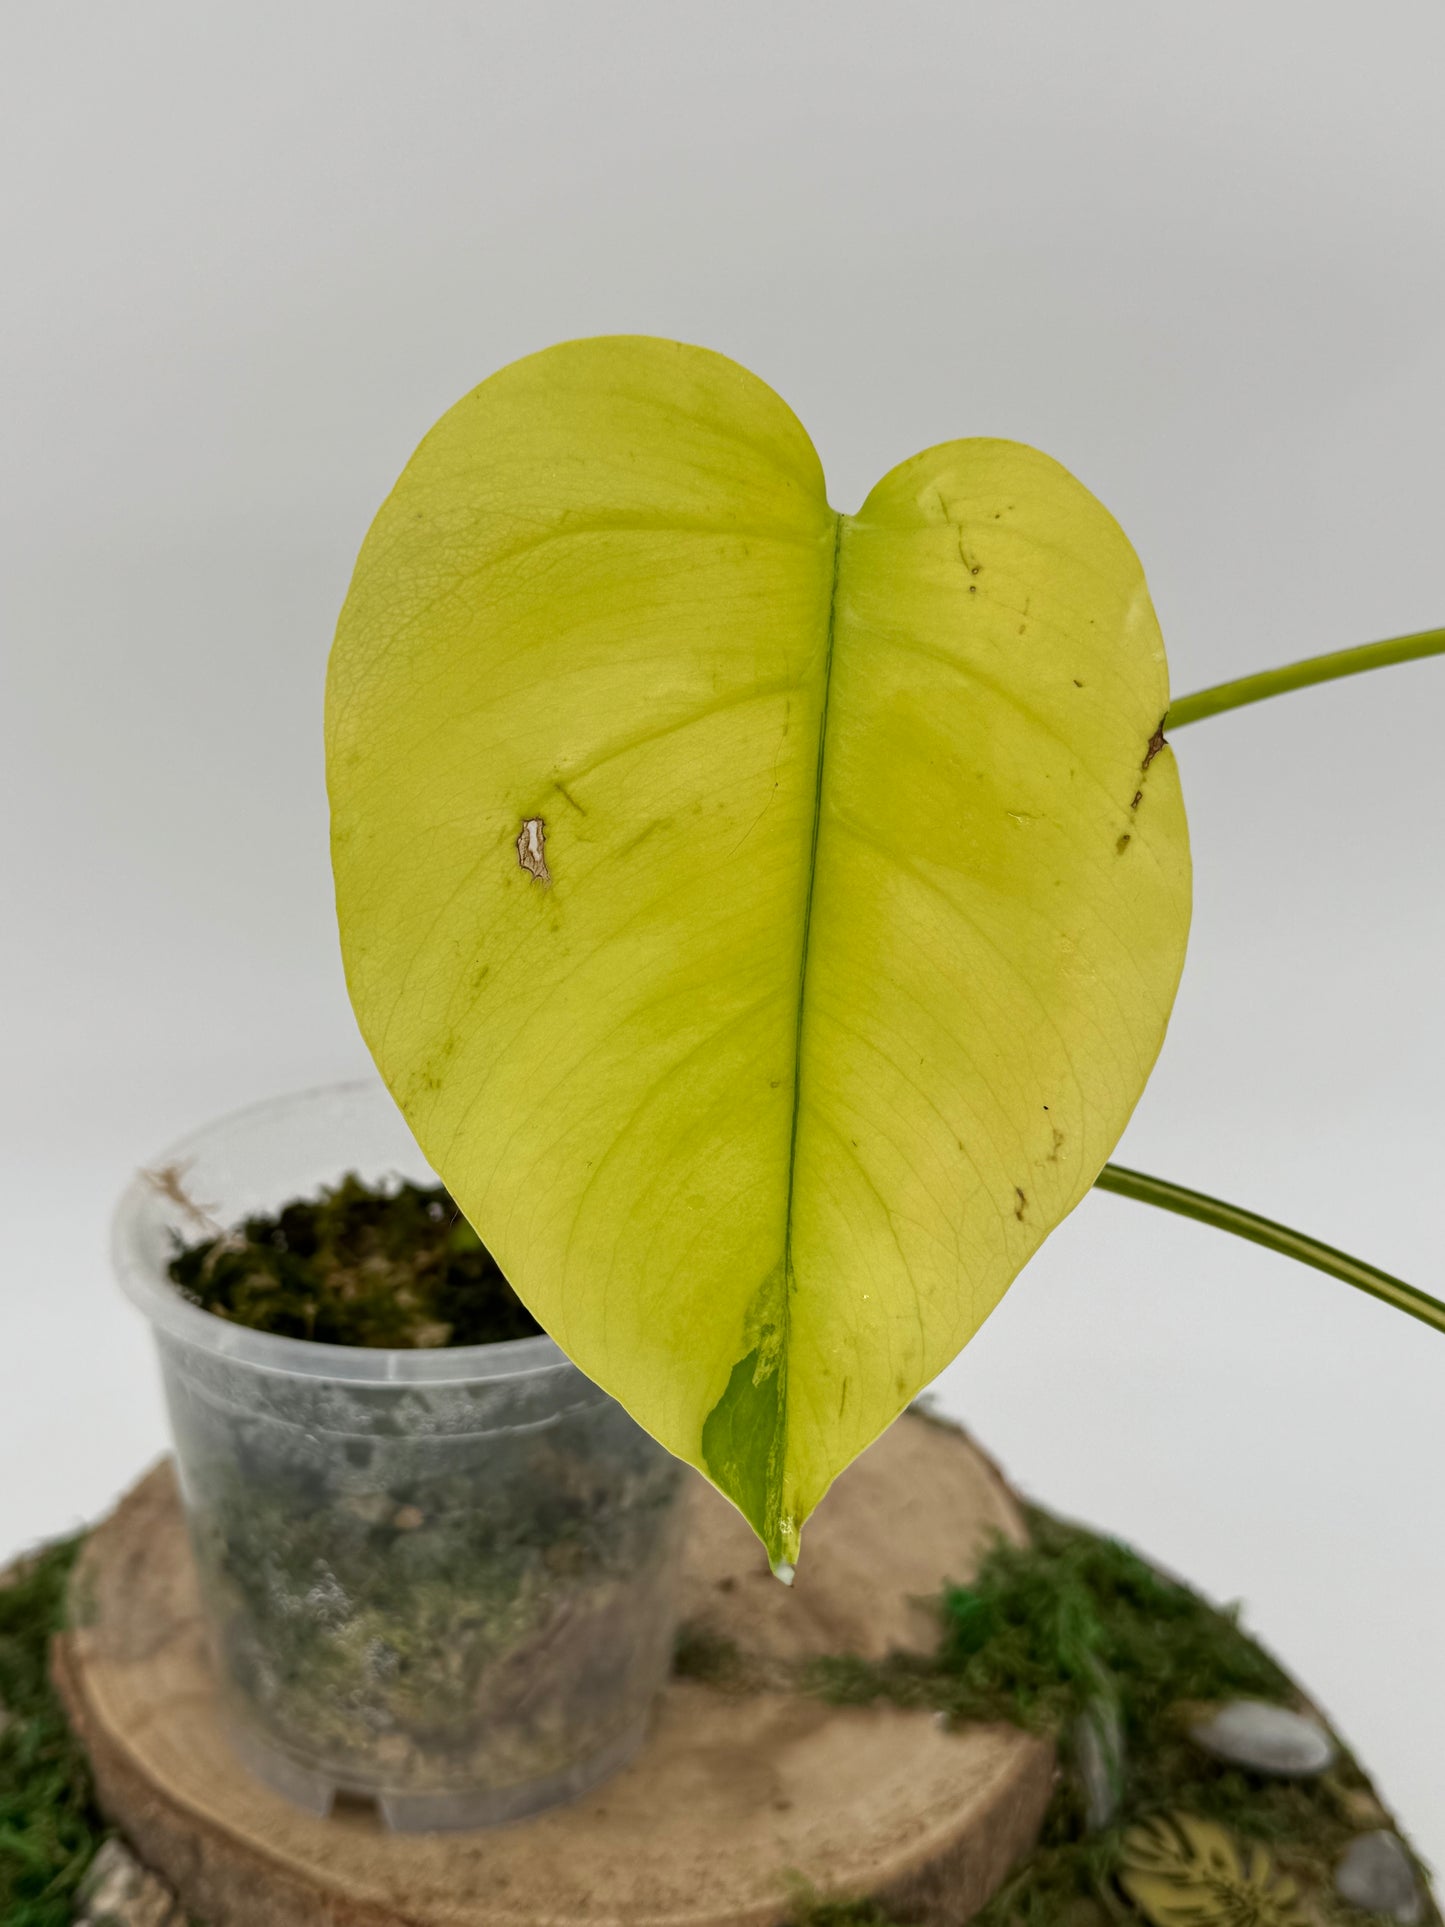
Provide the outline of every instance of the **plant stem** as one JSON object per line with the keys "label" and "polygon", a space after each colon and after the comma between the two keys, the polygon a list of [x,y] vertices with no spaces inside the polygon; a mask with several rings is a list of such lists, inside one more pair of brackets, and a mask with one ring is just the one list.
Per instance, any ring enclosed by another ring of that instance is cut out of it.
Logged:
{"label": "plant stem", "polygon": [[1095,1181],[1097,1188],[1166,1209],[1239,1236],[1324,1271],[1441,1331],[1445,1331],[1445,1304],[1377,1268],[1302,1233],[1228,1203],[1162,1179],[1108,1163]]}
{"label": "plant stem", "polygon": [[1277,669],[1263,671],[1181,697],[1172,704],[1165,720],[1166,729],[1172,730],[1222,712],[1286,692],[1371,669],[1445,653],[1445,628],[1437,628],[1309,658]]}

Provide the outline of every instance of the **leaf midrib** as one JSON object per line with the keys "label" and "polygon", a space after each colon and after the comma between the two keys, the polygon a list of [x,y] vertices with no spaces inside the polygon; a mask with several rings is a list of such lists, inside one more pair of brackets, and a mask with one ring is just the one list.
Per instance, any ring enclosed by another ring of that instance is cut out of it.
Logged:
{"label": "leaf midrib", "polygon": [[[786,1375],[791,1318],[793,1206],[800,1116],[803,1053],[811,930],[822,807],[836,622],[843,515],[834,511],[832,549],[823,668],[823,690],[819,721],[812,822],[800,951],[795,1030],[794,1069],[784,1224],[780,1370]],[[781,1420],[780,1462],[785,1470],[788,1403],[785,1377],[779,1404]]]}

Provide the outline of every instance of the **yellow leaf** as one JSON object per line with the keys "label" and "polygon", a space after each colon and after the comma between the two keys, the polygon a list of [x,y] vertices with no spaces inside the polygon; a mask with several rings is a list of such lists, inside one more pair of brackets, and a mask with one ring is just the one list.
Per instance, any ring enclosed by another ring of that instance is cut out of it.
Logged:
{"label": "yellow leaf", "polygon": [[1158,733],[1168,700],[1164,654],[1138,560],[1108,513],[1054,461],[1017,443],[947,442],[892,471],[853,517],[834,513],[808,436],[772,390],[721,356],[671,342],[617,337],[563,345],[506,368],[454,407],[423,442],[367,537],[338,629],[328,682],[327,737],[338,910],[350,992],[367,1042],[423,1148],[530,1308],[578,1364],[741,1507],[780,1569],[796,1559],[800,1527],[833,1478],[957,1352],[1108,1158],[1158,1053],[1182,962],[1190,904],[1187,837],[1172,754]]}

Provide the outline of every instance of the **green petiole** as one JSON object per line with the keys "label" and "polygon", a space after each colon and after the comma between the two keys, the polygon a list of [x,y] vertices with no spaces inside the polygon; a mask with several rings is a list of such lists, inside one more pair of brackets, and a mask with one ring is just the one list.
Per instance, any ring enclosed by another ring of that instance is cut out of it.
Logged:
{"label": "green petiole", "polygon": [[1437,628],[1312,657],[1306,660],[1223,683],[1175,700],[1167,714],[1164,727],[1169,731],[1225,711],[1297,689],[1373,669],[1445,653],[1445,628]]}
{"label": "green petiole", "polygon": [[1445,1304],[1381,1270],[1305,1234],[1221,1200],[1156,1177],[1113,1164],[1105,1164],[1094,1187],[1165,1209],[1236,1235],[1326,1272],[1435,1328],[1445,1332]]}
{"label": "green petiole", "polygon": [[[1192,1189],[1108,1163],[1095,1181],[1097,1188],[1162,1208],[1229,1232],[1324,1271],[1437,1329],[1445,1332],[1445,1304],[1373,1266],[1288,1227]],[[1243,705],[1352,674],[1445,653],[1445,628],[1437,628],[1317,656],[1214,686],[1176,700],[1167,712],[1165,728],[1172,730]]]}

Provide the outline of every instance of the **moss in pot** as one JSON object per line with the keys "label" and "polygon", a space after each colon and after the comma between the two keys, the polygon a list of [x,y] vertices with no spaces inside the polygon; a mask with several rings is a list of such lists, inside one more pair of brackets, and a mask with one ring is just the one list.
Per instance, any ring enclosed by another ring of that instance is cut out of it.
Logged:
{"label": "moss in pot", "polygon": [[442,1186],[399,1181],[390,1188],[367,1184],[353,1172],[315,1198],[291,1201],[277,1213],[252,1216],[236,1230],[181,1243],[167,1270],[185,1297],[207,1311],[254,1330],[332,1344],[404,1349],[501,1343],[541,1335],[541,1327],[518,1298],[480,1239]]}
{"label": "moss in pot", "polygon": [[[170,1160],[144,1182],[152,1228],[150,1292],[204,1606],[234,1742],[252,1769],[293,1800],[325,1812],[338,1793],[371,1797],[394,1828],[492,1824],[571,1797],[616,1768],[638,1744],[671,1653],[673,1579],[682,1533],[682,1469],[543,1337],[478,1238],[435,1184],[345,1175],[268,1208],[219,1211],[188,1160]],[[345,1092],[292,1100],[293,1109],[346,1109]],[[254,1112],[215,1129],[260,1136]],[[383,1093],[349,1098],[378,1111]]]}

